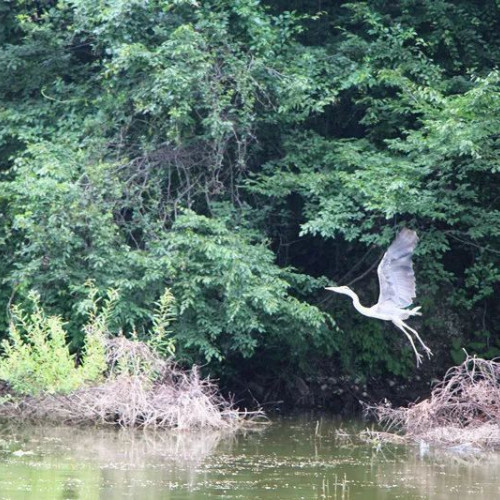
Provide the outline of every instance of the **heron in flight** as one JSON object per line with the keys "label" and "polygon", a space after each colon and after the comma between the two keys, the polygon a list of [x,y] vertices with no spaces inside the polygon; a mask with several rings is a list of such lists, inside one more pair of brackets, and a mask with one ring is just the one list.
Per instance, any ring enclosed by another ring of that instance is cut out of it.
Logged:
{"label": "heron in flight", "polygon": [[433,354],[423,341],[416,330],[407,325],[404,321],[415,315],[422,315],[419,311],[420,307],[409,309],[404,309],[411,305],[415,296],[415,279],[412,262],[412,255],[418,241],[417,233],[404,227],[399,233],[384,255],[377,269],[380,290],[378,302],[371,307],[364,307],[360,302],[356,293],[346,286],[334,287],[327,287],[328,290],[350,296],[357,311],[366,316],[391,322],[404,333],[409,340],[416,356],[418,366],[422,360],[422,355],[417,351],[412,335],[418,340],[429,358]]}

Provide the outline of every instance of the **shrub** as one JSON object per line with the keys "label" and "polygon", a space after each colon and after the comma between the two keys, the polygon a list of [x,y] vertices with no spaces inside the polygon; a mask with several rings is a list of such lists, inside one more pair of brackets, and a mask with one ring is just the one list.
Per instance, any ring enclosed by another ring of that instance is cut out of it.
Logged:
{"label": "shrub", "polygon": [[11,317],[7,338],[1,343],[5,354],[0,360],[0,378],[8,381],[14,391],[23,394],[36,395],[44,392],[51,393],[67,393],[81,386],[86,382],[100,380],[106,368],[106,362],[104,341],[107,315],[112,304],[111,300],[107,301],[101,312],[90,315],[89,321],[85,328],[86,334],[81,363],[77,367],[74,353],[70,353],[66,338],[63,319],[59,316],[47,316],[40,304],[40,297],[32,291],[28,296],[33,310],[28,314],[22,306],[14,305],[11,309]]}
{"label": "shrub", "polygon": [[[106,296],[101,300],[97,289],[92,281],[86,281],[85,286],[88,296],[83,308],[88,319],[84,327],[84,343],[78,365],[67,343],[63,319],[56,315],[47,315],[41,306],[39,295],[32,291],[28,296],[32,311],[28,313],[19,305],[12,305],[8,336],[2,343],[4,355],[0,360],[0,379],[6,380],[15,392],[25,395],[36,395],[44,393],[69,393],[89,383],[94,383],[102,381],[108,368],[107,376],[111,377],[116,371],[120,373],[134,371],[134,367],[127,365],[127,361],[121,358],[119,364],[109,359],[110,353],[108,335],[108,324],[119,297],[118,291],[111,289],[106,292]],[[157,356],[173,355],[175,348],[169,326],[175,316],[173,310],[174,297],[167,288],[159,300],[157,310],[153,313],[150,340],[150,348],[157,352]],[[145,344],[136,341],[131,343],[139,347]]]}

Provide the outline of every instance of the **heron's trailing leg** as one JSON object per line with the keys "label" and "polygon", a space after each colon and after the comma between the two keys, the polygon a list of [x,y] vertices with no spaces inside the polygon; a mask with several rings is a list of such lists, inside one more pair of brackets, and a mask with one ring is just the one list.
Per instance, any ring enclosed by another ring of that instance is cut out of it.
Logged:
{"label": "heron's trailing leg", "polygon": [[422,356],[417,350],[412,337],[405,328],[408,325],[406,325],[401,321],[393,321],[393,322],[407,337],[410,342],[413,349],[415,353],[417,362],[417,368],[421,362],[423,357]]}
{"label": "heron's trailing leg", "polygon": [[403,323],[404,327],[408,329],[411,333],[413,333],[422,346],[428,357],[430,359],[432,352],[426,345],[421,338],[416,330],[407,325],[408,324]]}

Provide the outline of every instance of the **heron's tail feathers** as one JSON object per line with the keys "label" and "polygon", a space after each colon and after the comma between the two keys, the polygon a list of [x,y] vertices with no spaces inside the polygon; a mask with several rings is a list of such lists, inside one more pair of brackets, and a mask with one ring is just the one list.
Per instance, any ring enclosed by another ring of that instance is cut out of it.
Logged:
{"label": "heron's tail feathers", "polygon": [[412,316],[416,315],[421,316],[422,314],[423,313],[419,312],[421,308],[421,306],[420,306],[413,308],[407,312],[411,313],[410,314],[410,316]]}

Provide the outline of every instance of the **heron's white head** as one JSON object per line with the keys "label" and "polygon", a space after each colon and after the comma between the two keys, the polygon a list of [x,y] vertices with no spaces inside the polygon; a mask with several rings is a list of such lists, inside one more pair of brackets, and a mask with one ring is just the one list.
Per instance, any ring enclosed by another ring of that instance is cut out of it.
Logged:
{"label": "heron's white head", "polygon": [[338,293],[344,294],[348,293],[347,294],[351,291],[347,286],[342,286],[338,287],[327,287],[324,289],[329,290]]}

